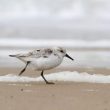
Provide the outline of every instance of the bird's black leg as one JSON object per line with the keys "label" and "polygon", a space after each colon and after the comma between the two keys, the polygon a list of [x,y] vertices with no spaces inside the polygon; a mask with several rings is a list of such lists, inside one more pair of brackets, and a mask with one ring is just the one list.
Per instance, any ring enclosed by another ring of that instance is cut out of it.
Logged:
{"label": "bird's black leg", "polygon": [[23,68],[19,74],[19,77],[22,73],[23,75],[23,73],[26,69],[28,65],[30,62],[31,61],[27,61],[26,66],[25,65],[24,70]]}
{"label": "bird's black leg", "polygon": [[46,83],[47,84],[55,84],[52,82],[48,82],[45,78],[43,74],[44,71],[42,71],[41,74],[42,77]]}

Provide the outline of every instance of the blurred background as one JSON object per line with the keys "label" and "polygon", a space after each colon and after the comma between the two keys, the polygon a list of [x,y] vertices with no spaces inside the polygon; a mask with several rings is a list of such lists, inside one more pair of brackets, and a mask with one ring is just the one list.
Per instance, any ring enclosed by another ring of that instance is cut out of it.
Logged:
{"label": "blurred background", "polygon": [[109,62],[110,56],[110,1],[108,0],[0,0],[0,66],[3,67],[14,67],[22,66],[21,62],[13,58],[8,57],[9,54],[15,54],[24,52],[38,48],[44,47],[61,46],[67,48],[68,53],[75,59],[75,63],[71,64],[67,60],[61,65],[64,66],[69,66],[71,65],[75,67],[102,68],[108,68],[109,70],[110,60]]}

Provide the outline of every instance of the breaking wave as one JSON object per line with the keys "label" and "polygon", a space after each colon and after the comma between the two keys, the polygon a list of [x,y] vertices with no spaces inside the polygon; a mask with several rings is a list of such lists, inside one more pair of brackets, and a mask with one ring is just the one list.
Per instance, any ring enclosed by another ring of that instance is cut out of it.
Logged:
{"label": "breaking wave", "polygon": [[67,40],[63,39],[53,39],[55,40],[51,39],[46,39],[48,40],[44,39],[35,39],[37,40],[33,39],[7,39],[3,38],[5,39],[0,39],[0,46],[3,47],[20,47],[18,48],[24,47],[28,47],[26,48],[33,47],[43,47],[47,46],[45,47],[56,46],[66,47],[73,48],[110,48],[110,41],[108,40],[101,40],[93,41],[76,40],[72,39],[74,40],[69,39],[71,40],[67,39],[69,40],[65,39]]}
{"label": "breaking wave", "polygon": [[[94,83],[110,83],[110,75],[94,74],[89,74],[85,72],[84,73],[80,73],[76,71],[72,72],[68,71],[64,71],[64,72],[53,73],[46,75],[45,76],[48,81],[55,81],[70,82],[79,82]],[[9,75],[0,76],[0,82],[25,82],[23,83],[30,82],[41,82],[44,80],[40,77],[34,78],[26,76],[17,76],[13,74],[7,74]]]}

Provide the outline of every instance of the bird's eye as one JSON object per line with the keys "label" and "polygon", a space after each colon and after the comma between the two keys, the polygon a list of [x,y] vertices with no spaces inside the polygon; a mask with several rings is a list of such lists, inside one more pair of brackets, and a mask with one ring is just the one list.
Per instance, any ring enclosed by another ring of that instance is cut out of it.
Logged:
{"label": "bird's eye", "polygon": [[64,53],[63,50],[60,50],[61,53]]}
{"label": "bird's eye", "polygon": [[36,51],[41,51],[39,49]]}

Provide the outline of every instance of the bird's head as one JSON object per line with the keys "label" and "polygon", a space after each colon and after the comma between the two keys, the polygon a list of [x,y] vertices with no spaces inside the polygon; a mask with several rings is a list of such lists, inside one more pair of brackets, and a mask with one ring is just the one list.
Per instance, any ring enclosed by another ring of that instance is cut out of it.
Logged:
{"label": "bird's head", "polygon": [[61,47],[55,47],[53,48],[55,53],[55,54],[59,55],[61,57],[66,57],[72,60],[75,60],[73,58],[69,56],[66,52],[66,49]]}

